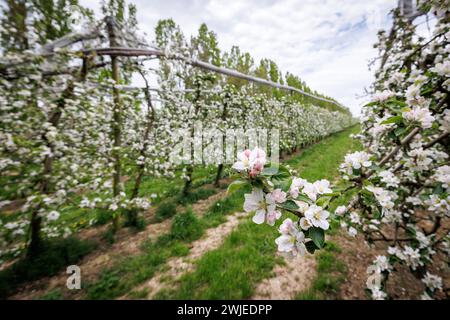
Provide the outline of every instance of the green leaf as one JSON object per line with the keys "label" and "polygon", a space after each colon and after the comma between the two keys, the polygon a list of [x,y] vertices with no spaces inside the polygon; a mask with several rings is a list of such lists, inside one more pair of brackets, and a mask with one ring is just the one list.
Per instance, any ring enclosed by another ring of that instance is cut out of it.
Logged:
{"label": "green leaf", "polygon": [[265,186],[265,184],[261,178],[257,177],[256,179],[252,179],[251,181],[251,185],[256,188],[261,189],[263,189]]}
{"label": "green leaf", "polygon": [[281,205],[280,206],[281,208],[289,210],[297,210],[298,208],[298,207],[295,203],[294,201],[290,200],[287,201]]}
{"label": "green leaf", "polygon": [[277,167],[276,167],[270,166],[272,167],[267,167],[262,170],[261,175],[264,176],[272,176],[278,173],[279,171]]}
{"label": "green leaf", "polygon": [[230,194],[234,192],[239,189],[248,184],[248,182],[247,181],[239,180],[235,180],[229,185],[227,189],[227,193]]}
{"label": "green leaf", "polygon": [[312,202],[312,200],[306,196],[302,194],[299,194],[297,198],[297,200],[305,202],[309,204],[313,203]]}
{"label": "green leaf", "polygon": [[401,116],[393,116],[382,122],[380,123],[382,124],[401,123],[403,122],[403,117]]}
{"label": "green leaf", "polygon": [[315,227],[311,227],[308,231],[308,235],[314,243],[318,248],[322,248],[324,244],[325,240],[325,234],[323,229]]}
{"label": "green leaf", "polygon": [[364,107],[368,107],[377,105],[380,103],[376,101],[372,101],[374,102],[367,103]]}
{"label": "green leaf", "polygon": [[313,254],[318,248],[314,243],[313,241],[310,241],[305,243],[305,246],[307,250],[310,254]]}
{"label": "green leaf", "polygon": [[329,203],[332,197],[330,196],[322,196],[324,197],[320,197],[316,202],[317,205],[322,207],[326,207]]}
{"label": "green leaf", "polygon": [[276,180],[278,179],[273,179],[276,181],[272,181],[275,189],[280,189],[285,192],[288,192],[289,189],[291,184],[292,184],[292,177],[290,177],[281,181]]}
{"label": "green leaf", "polygon": [[342,188],[340,189],[335,189],[334,192],[331,193],[327,193],[323,195],[325,196],[332,197],[336,197],[341,195],[341,191],[343,191],[347,188]]}
{"label": "green leaf", "polygon": [[399,99],[391,99],[387,102],[391,105],[402,107],[402,108],[407,106],[406,102],[398,100]]}
{"label": "green leaf", "polygon": [[289,170],[284,166],[283,165],[279,165],[279,166],[270,167],[272,168],[276,171],[273,175],[272,179],[275,178],[282,180],[286,179],[290,177],[291,177]]}
{"label": "green leaf", "polygon": [[277,173],[271,176],[271,181],[277,188],[281,188],[283,191],[287,191],[289,188],[292,181],[292,178],[290,174],[288,169],[285,167],[280,165],[279,167],[274,167],[275,170],[276,168]]}
{"label": "green leaf", "polygon": [[442,186],[442,184],[438,184],[440,185],[437,185],[433,191],[433,194],[438,194],[438,195],[444,192],[444,190]]}
{"label": "green leaf", "polygon": [[406,132],[406,127],[398,127],[398,128],[394,130],[394,132],[395,136],[399,137],[400,136],[404,133]]}

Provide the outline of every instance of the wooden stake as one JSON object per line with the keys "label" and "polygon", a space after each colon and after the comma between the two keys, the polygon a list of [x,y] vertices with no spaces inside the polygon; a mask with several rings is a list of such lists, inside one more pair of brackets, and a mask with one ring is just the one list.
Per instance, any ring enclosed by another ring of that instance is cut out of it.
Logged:
{"label": "wooden stake", "polygon": [[[113,175],[113,196],[116,197],[120,194],[121,188],[121,159],[120,152],[121,144],[122,106],[119,89],[114,85],[113,92],[113,99],[114,103],[113,114],[113,120],[112,127],[114,140],[113,145],[114,172]],[[119,45],[118,44],[115,32],[115,23],[114,18],[109,16],[105,18],[110,45],[114,47]],[[120,73],[118,57],[116,56],[111,56],[112,78],[117,85],[120,84]],[[113,233],[116,233],[119,228],[120,216],[120,212],[114,216],[113,223]]]}

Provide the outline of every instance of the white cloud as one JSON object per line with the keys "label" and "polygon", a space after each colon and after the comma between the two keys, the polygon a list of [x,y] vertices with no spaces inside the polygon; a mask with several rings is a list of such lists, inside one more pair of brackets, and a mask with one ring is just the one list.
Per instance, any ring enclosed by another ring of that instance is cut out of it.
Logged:
{"label": "white cloud", "polygon": [[[221,48],[228,51],[232,45],[238,45],[242,50],[250,52],[257,62],[260,58],[269,58],[274,60],[284,72],[288,71],[297,75],[307,82],[309,86],[318,91],[333,97],[351,109],[355,115],[359,112],[361,101],[355,97],[362,94],[365,87],[369,87],[373,79],[372,74],[367,67],[368,61],[376,56],[376,51],[371,47],[376,40],[376,29],[388,27],[387,12],[397,4],[397,0],[373,0],[369,2],[357,0],[215,0],[160,0],[156,1],[134,0],[138,10],[138,19],[143,30],[152,37],[154,28],[159,19],[172,18],[180,25],[187,36],[194,34],[203,21],[217,33]],[[90,7],[99,7],[91,1],[83,0],[82,3]]]}

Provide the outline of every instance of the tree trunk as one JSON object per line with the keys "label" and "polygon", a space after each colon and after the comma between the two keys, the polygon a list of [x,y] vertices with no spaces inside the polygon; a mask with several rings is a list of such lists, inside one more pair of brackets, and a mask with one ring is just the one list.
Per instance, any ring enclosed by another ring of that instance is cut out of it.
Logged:
{"label": "tree trunk", "polygon": [[27,258],[33,258],[37,256],[41,246],[42,241],[41,240],[41,234],[40,236],[42,218],[38,215],[38,210],[35,210],[32,214],[32,216],[30,226],[30,240],[27,249]]}
{"label": "tree trunk", "polygon": [[192,176],[193,170],[193,166],[192,164],[188,166],[187,169],[186,176],[187,174],[188,179],[186,179],[182,194],[183,196],[187,196],[189,194],[190,188],[192,184]]}
{"label": "tree trunk", "polygon": [[218,168],[216,176],[214,185],[216,186],[214,187],[219,187],[220,185],[220,181],[222,174],[223,169],[223,165],[222,163],[218,165]]}

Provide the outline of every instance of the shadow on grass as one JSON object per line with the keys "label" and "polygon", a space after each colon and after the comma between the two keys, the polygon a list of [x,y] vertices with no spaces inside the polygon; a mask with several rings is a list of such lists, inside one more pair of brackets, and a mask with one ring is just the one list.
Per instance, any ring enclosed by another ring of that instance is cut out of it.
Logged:
{"label": "shadow on grass", "polygon": [[19,260],[6,269],[0,271],[0,299],[4,299],[16,291],[19,286],[30,281],[36,280],[42,277],[55,275],[69,265],[74,264],[97,247],[97,243],[90,241],[80,240],[74,237],[62,239],[57,238],[44,241],[40,249],[39,255],[34,258],[24,257]]}

